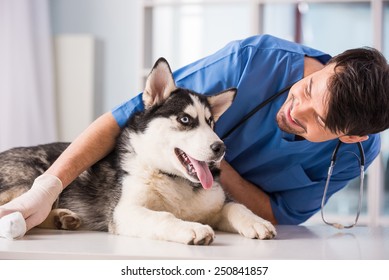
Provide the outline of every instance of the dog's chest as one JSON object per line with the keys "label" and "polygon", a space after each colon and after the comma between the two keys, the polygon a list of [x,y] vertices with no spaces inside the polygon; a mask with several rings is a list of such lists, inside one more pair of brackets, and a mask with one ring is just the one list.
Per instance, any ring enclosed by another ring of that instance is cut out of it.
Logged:
{"label": "dog's chest", "polygon": [[178,218],[190,221],[205,222],[211,220],[218,213],[219,213],[225,202],[225,196],[223,191],[219,184],[215,183],[213,187],[207,190],[200,188],[194,188],[189,184],[187,180],[181,178],[173,177],[157,172],[152,172],[142,178],[139,177],[129,176],[124,180],[122,201],[128,201],[128,203],[134,203],[152,210],[169,212],[173,214]]}

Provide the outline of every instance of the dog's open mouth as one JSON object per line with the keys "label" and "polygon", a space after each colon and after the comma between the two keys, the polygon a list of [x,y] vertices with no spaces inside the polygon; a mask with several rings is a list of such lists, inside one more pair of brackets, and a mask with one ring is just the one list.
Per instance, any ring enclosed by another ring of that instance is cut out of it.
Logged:
{"label": "dog's open mouth", "polygon": [[183,151],[177,148],[175,148],[175,152],[177,156],[177,157],[181,163],[185,168],[187,172],[187,174],[196,179],[200,182],[204,189],[208,189],[212,187],[213,183],[213,177],[207,163],[203,161],[199,161],[193,158],[188,155]]}

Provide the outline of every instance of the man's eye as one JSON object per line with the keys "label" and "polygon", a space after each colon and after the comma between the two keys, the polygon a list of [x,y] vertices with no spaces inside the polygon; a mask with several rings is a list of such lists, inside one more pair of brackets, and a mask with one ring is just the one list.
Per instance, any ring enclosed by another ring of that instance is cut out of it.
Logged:
{"label": "man's eye", "polygon": [[304,94],[306,98],[310,98],[311,97],[309,91],[308,92],[308,87],[305,87],[304,92]]}

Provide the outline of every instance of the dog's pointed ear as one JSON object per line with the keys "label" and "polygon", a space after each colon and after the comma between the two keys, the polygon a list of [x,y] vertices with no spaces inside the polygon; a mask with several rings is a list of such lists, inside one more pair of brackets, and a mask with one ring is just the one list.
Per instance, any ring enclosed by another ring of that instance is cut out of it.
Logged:
{"label": "dog's pointed ear", "polygon": [[165,100],[170,96],[170,93],[176,89],[176,87],[170,67],[166,59],[164,58],[159,58],[154,65],[146,81],[146,85],[142,97],[146,109],[154,105],[162,103]]}
{"label": "dog's pointed ear", "polygon": [[212,114],[215,121],[216,122],[219,118],[231,105],[235,97],[237,92],[237,88],[232,88],[214,95],[208,97],[208,102],[210,103],[211,107]]}

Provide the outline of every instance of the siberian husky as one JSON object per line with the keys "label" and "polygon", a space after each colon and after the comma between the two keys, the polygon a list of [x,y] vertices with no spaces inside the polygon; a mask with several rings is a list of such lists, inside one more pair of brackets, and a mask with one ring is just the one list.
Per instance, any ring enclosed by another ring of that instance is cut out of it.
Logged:
{"label": "siberian husky", "polygon": [[[232,103],[236,93],[236,89],[230,89],[212,96],[205,96],[186,89],[176,87],[169,65],[165,59],[160,58],[155,64],[147,79],[143,97],[145,110],[136,114],[129,120],[118,139],[116,147],[113,152],[83,173],[68,187],[61,194],[48,218],[41,226],[62,229],[77,229],[105,231],[115,234],[178,242],[186,244],[209,245],[214,239],[216,230],[239,233],[248,238],[268,239],[275,237],[276,231],[271,223],[255,215],[243,205],[227,200],[222,188],[214,178],[219,172],[218,166],[226,151],[226,147],[213,130],[214,124]],[[11,149],[0,154],[0,205],[21,194],[20,190],[27,191],[35,178],[45,171],[68,145],[67,143],[53,143],[44,145]]]}

